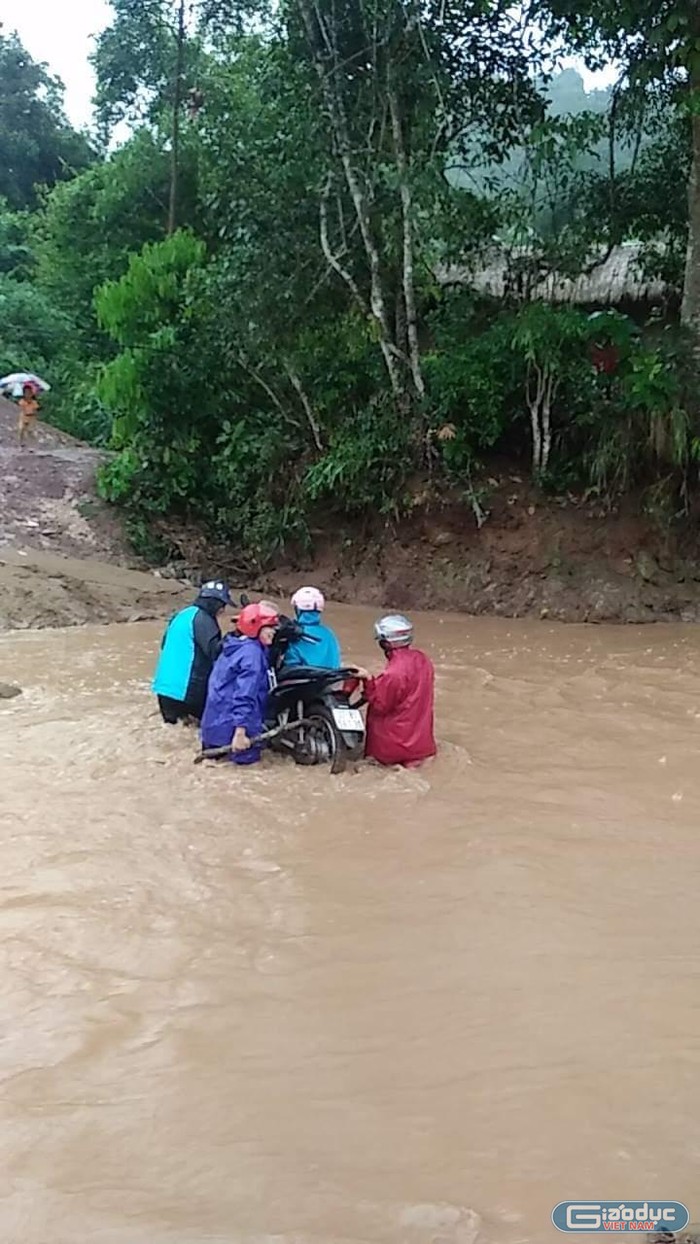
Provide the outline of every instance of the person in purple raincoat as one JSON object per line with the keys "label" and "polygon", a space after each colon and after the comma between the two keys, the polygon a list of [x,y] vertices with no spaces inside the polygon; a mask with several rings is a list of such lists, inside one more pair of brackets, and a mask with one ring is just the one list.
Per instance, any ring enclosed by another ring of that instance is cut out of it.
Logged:
{"label": "person in purple raincoat", "polygon": [[225,637],[222,652],[215,664],[209,681],[207,697],[201,724],[202,745],[204,749],[232,746],[231,761],[240,764],[253,764],[261,758],[261,747],[251,745],[251,739],[264,731],[266,706],[269,690],[269,649],[279,625],[279,617],[274,607],[265,601],[245,606],[237,620],[237,634]]}

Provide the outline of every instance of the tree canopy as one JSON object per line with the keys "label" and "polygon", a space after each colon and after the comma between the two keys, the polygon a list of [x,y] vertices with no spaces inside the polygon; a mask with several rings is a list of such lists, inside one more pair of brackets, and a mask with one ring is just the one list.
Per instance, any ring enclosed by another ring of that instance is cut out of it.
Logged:
{"label": "tree canopy", "polygon": [[[145,545],[175,520],[197,523],[259,565],[283,546],[310,540],[316,525],[407,513],[419,477],[429,503],[462,496],[482,521],[474,473],[493,450],[527,456],[542,487],[592,486],[611,502],[621,487],[665,485],[671,509],[685,506],[700,436],[689,378],[700,331],[700,210],[696,203],[695,58],[690,9],[620,0],[553,0],[517,10],[505,0],[289,0],[282,6],[215,0],[112,0],[113,21],[96,43],[97,117],[106,139],[119,123],[131,126],[127,140],[92,163],[66,162],[60,177],[38,179],[30,162],[17,162],[22,178],[50,189],[23,201],[9,195],[0,222],[0,279],[10,286],[11,352],[18,361],[38,357],[62,378],[53,414],[88,435],[111,436],[116,455],[101,479],[105,495],[127,508],[135,537]],[[532,292],[566,275],[588,279],[617,248],[632,244],[648,277],[662,278],[669,293],[647,325],[649,308],[531,304]],[[587,93],[570,57],[618,65],[619,77],[607,90]],[[503,297],[479,295],[471,278],[495,258],[506,267]],[[55,91],[53,117],[63,134],[59,88],[36,66],[35,102]],[[31,325],[51,302],[56,321],[45,340]],[[685,334],[676,323],[682,287]],[[21,151],[19,119],[10,137]]]}
{"label": "tree canopy", "polygon": [[43,66],[33,61],[15,34],[5,35],[0,30],[0,198],[4,198],[12,208],[19,209],[36,206],[40,189],[68,179],[87,166],[92,158],[91,148],[85,136],[75,131],[66,118],[63,107],[63,84]]}

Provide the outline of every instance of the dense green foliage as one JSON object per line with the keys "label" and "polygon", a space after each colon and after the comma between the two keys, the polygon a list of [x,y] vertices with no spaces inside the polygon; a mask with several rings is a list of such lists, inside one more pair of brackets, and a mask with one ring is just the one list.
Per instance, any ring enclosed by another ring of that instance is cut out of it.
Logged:
{"label": "dense green foliage", "polygon": [[[114,22],[97,43],[98,117],[104,139],[125,120],[133,127],[127,140],[94,163],[61,155],[60,174],[17,161],[0,210],[0,364],[46,372],[54,387],[49,415],[66,428],[116,449],[100,483],[106,497],[127,509],[135,536],[145,548],[163,519],[193,521],[258,565],[323,524],[396,517],[415,504],[417,478],[428,505],[457,497],[475,506],[474,480],[491,453],[524,457],[544,489],[589,488],[608,500],[637,485],[670,514],[690,505],[700,431],[684,337],[674,321],[674,300],[647,326],[650,307],[622,301],[624,313],[531,300],[547,274],[590,275],[619,243],[637,242],[645,270],[680,288],[685,260],[691,151],[690,64],[664,10],[619,0],[533,4],[529,26],[502,0],[441,0],[415,8],[411,0],[291,0],[281,9],[221,0],[112,0]],[[586,96],[578,73],[552,71],[554,53],[616,58],[622,69],[618,85]],[[24,88],[40,108],[53,90],[54,141],[71,136],[61,114],[59,89],[39,66]],[[494,262],[505,268],[505,296],[479,295],[469,275]],[[9,125],[8,150],[21,150],[22,127],[0,108],[0,142]]]}

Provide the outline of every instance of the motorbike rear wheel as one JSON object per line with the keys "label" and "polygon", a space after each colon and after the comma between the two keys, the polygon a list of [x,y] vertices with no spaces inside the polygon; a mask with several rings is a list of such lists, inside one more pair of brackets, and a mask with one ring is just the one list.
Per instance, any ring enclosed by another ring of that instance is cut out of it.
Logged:
{"label": "motorbike rear wheel", "polygon": [[307,709],[305,721],[309,722],[294,749],[294,760],[297,765],[312,765],[329,762],[332,775],[342,772],[351,756],[342,736],[335,723],[331,711],[320,703]]}

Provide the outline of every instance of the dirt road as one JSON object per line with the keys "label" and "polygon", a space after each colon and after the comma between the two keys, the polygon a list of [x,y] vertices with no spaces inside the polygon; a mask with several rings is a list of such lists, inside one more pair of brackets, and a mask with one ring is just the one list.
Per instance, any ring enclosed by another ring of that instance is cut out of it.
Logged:
{"label": "dirt road", "polygon": [[30,447],[20,448],[17,439],[17,408],[11,403],[0,398],[0,548],[8,545],[25,546],[77,557],[93,556],[109,560],[122,560],[128,555],[119,527],[108,508],[96,495],[95,478],[97,469],[106,456],[102,451],[85,446],[64,433],[41,422],[37,423],[36,435]]}
{"label": "dirt road", "polygon": [[95,476],[104,454],[39,421],[32,448],[19,449],[16,432],[17,412],[15,405],[0,398],[0,629],[74,625],[85,622],[124,621],[138,617],[160,617],[169,612],[179,600],[191,594],[186,586],[141,570],[129,551],[116,515],[97,497]]}

